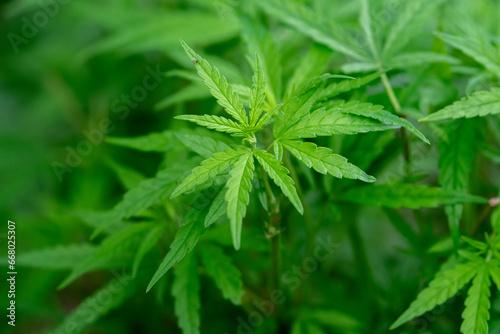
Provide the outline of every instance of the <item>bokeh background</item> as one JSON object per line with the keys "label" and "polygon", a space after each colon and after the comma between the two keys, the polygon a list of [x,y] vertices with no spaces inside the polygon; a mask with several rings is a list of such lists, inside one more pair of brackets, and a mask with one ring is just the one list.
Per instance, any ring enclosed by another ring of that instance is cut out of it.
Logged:
{"label": "bokeh background", "polygon": [[[138,152],[111,145],[94,131],[104,126],[106,136],[129,137],[187,126],[172,119],[176,114],[210,112],[218,108],[206,89],[190,79],[194,73],[191,61],[185,57],[179,43],[181,37],[215,63],[232,83],[250,85],[251,71],[247,58],[252,44],[245,32],[258,21],[266,31],[271,31],[280,52],[272,60],[283,70],[284,86],[312,44],[312,40],[271,17],[250,1],[224,0],[41,0],[2,1],[0,24],[0,215],[0,247],[4,252],[7,218],[17,223],[17,252],[87,242],[94,228],[80,215],[90,212],[108,210],[120,199],[125,190],[120,180],[120,171],[131,168],[144,176],[152,177],[164,157],[157,153]],[[370,311],[370,318],[379,317],[371,333],[381,333],[403,310],[439,265],[439,259],[426,253],[408,255],[406,243],[378,210],[368,209],[360,217],[360,231],[376,280],[380,285],[383,309]],[[76,306],[114,276],[107,271],[88,274],[63,290],[56,289],[69,272],[55,264],[53,270],[19,267],[17,286],[17,328],[7,327],[3,314],[0,333],[48,333],[59,325]],[[453,55],[460,59],[462,67],[453,70],[436,68],[431,76],[422,68],[410,68],[398,72],[394,81],[397,92],[406,97],[406,104],[416,109],[436,109],[453,101],[464,93],[496,84],[472,59],[455,50]],[[158,296],[139,294],[86,329],[83,333],[178,333],[170,295],[165,293],[164,300],[154,301]],[[489,33],[493,42],[500,45],[500,8],[498,0],[454,1],[441,1],[438,8],[422,26],[422,37],[417,39],[409,48],[431,48],[436,41],[431,32],[444,25],[453,26],[446,19],[446,8],[459,6],[472,22]],[[337,286],[325,288],[333,303],[355,314],[359,305],[374,305],[366,300],[373,297],[354,291],[366,278],[355,275],[354,252],[345,239],[349,232],[345,226],[331,228],[341,246],[332,266],[338,267],[332,277]],[[319,0],[315,1],[297,0],[310,6],[315,14],[336,21],[348,30],[358,25],[359,1]],[[226,325],[215,325],[225,321],[223,314],[215,314],[218,307],[227,314],[238,315],[222,302],[212,286],[207,286],[202,313],[205,333],[221,333],[237,324],[232,317]],[[433,319],[422,333],[456,333],[464,298],[463,294]],[[493,196],[500,181],[498,167],[491,167],[488,162],[474,186],[479,194]],[[436,182],[437,152],[435,147],[424,149],[414,168]],[[447,234],[444,213],[435,211],[442,223],[421,233],[422,249],[426,249]],[[354,94],[365,95],[373,102],[390,105],[378,81]],[[342,55],[333,51],[327,60],[329,72],[339,73],[348,60]],[[497,293],[493,301],[491,333],[500,333],[500,299]],[[390,1],[376,1],[382,8]],[[405,89],[417,83],[419,89]],[[6,299],[2,288],[2,309]],[[400,167],[394,166],[390,178]],[[446,71],[441,78],[435,73]],[[315,201],[314,191],[308,196]]]}

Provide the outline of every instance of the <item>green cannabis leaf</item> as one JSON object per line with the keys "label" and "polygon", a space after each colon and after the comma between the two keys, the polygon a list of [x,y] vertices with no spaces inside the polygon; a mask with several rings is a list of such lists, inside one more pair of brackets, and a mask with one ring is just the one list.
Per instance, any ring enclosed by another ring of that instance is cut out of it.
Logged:
{"label": "green cannabis leaf", "polygon": [[[225,210],[230,223],[235,250],[240,248],[243,219],[246,214],[246,208],[250,200],[251,183],[254,178],[254,156],[268,175],[302,215],[303,205],[289,171],[281,162],[283,146],[309,167],[323,174],[327,173],[340,178],[344,177],[372,183],[375,179],[347,161],[344,157],[333,153],[330,149],[290,139],[309,138],[334,134],[357,133],[390,129],[405,126],[426,140],[411,124],[391,114],[382,112],[379,107],[355,102],[343,103],[331,103],[329,110],[317,105],[327,81],[338,77],[329,73],[316,77],[282,104],[276,105],[271,110],[265,111],[267,93],[263,67],[259,55],[255,53],[253,83],[249,99],[249,108],[248,113],[226,80],[217,69],[190,48],[183,40],[180,41],[187,55],[191,57],[200,75],[216,99],[235,120],[213,115],[183,115],[175,118],[193,122],[211,129],[243,137],[241,145],[219,151],[209,151],[212,155],[192,171],[172,192],[171,199],[214,181],[217,177],[227,173],[225,204],[219,195],[214,201],[205,220],[205,226],[209,226],[222,216]],[[274,117],[273,132],[276,140],[271,142],[271,147],[275,148],[276,157],[259,148],[256,134]],[[355,88],[374,79],[370,77],[351,85],[343,84],[329,89],[328,96]],[[208,151],[198,147],[207,145],[207,143],[198,144],[185,135],[176,135],[190,148],[207,157]],[[172,265],[167,261],[155,277],[152,284]],[[212,148],[218,145],[212,141],[208,145]],[[261,178],[259,182],[268,182]],[[244,145],[250,143],[251,147]]]}
{"label": "green cannabis leaf", "polygon": [[237,305],[241,304],[241,299],[244,293],[243,288],[243,284],[240,272],[234,265],[231,258],[224,253],[221,248],[210,244],[201,246],[200,252],[202,260],[208,275],[212,277],[218,287],[222,292],[224,298],[229,299],[233,304]]}
{"label": "green cannabis leaf", "polygon": [[359,179],[366,182],[374,182],[376,178],[368,175],[354,165],[347,163],[347,159],[339,155],[333,154],[329,148],[319,147],[312,143],[304,142],[293,140],[284,140],[280,141],[287,150],[304,163],[307,167],[312,168],[318,172],[324,174],[328,173],[333,176],[340,178],[344,177],[354,179]]}
{"label": "green cannabis leaf", "polygon": [[7,218],[0,239],[5,245],[2,261],[8,279],[7,332],[84,333],[157,333],[354,334],[423,331],[444,334],[500,334],[499,308],[500,296],[500,52],[499,1],[393,0],[296,0],[90,1],[67,6],[55,1],[5,1],[0,21],[6,32],[1,42],[0,111],[0,212]]}
{"label": "green cannabis leaf", "polygon": [[191,58],[195,64],[198,71],[198,73],[219,103],[227,112],[229,114],[244,125],[248,125],[248,119],[242,103],[237,95],[228,83],[226,78],[222,76],[217,68],[210,65],[210,63],[197,54],[181,39],[181,44],[186,52]]}
{"label": "green cannabis leaf", "polygon": [[461,333],[467,334],[488,333],[488,326],[490,302],[490,290],[491,280],[498,282],[498,273],[500,266],[498,248],[498,237],[495,232],[492,236],[486,235],[487,243],[464,237],[465,242],[474,248],[477,252],[459,251],[458,264],[443,266],[441,270],[429,284],[427,288],[420,292],[416,299],[410,306],[392,325],[390,329],[395,329],[403,324],[443,303],[449,298],[457,294],[460,289],[472,280],[465,303],[465,308],[462,314],[463,321],[460,329]]}
{"label": "green cannabis leaf", "polygon": [[227,189],[225,197],[227,203],[227,214],[231,224],[231,228],[234,246],[237,251],[240,247],[241,239],[242,221],[246,213],[246,207],[249,201],[249,193],[251,189],[251,182],[253,178],[254,167],[253,156],[252,152],[250,151],[240,157],[234,164],[233,168],[230,172],[230,177],[226,185]]}
{"label": "green cannabis leaf", "polygon": [[201,306],[199,291],[200,293],[200,285],[198,273],[198,263],[194,254],[190,254],[183,259],[175,269],[175,278],[172,285],[172,294],[175,300],[174,309],[179,321],[179,326],[183,331],[185,333],[195,334],[200,333],[200,317],[199,310]]}
{"label": "green cannabis leaf", "polygon": [[394,329],[414,318],[425,313],[426,312],[443,303],[449,298],[453,296],[465,285],[473,278],[477,270],[482,265],[477,262],[466,262],[468,263],[458,265],[451,269],[447,268],[438,273],[433,281],[429,285],[429,286],[420,293],[417,298],[410,306],[392,325],[390,329]]}
{"label": "green cannabis leaf", "polygon": [[303,212],[303,207],[300,199],[298,195],[292,179],[288,174],[290,174],[286,167],[283,166],[281,162],[275,158],[270,154],[262,150],[255,150],[254,153],[255,156],[261,165],[269,176],[282,191],[285,196],[290,200],[297,210],[302,214]]}
{"label": "green cannabis leaf", "polygon": [[492,115],[500,113],[500,88],[495,87],[488,91],[481,91],[474,93],[471,97],[466,97],[439,111],[419,120],[421,121],[435,121],[447,119],[482,117],[489,115]]}
{"label": "green cannabis leaf", "polygon": [[175,236],[174,240],[170,246],[170,249],[154,275],[153,276],[147,288],[147,292],[160,280],[175,263],[179,262],[193,250],[201,236],[205,230],[204,223],[199,212],[193,212],[188,218],[186,223],[182,226],[179,229]]}

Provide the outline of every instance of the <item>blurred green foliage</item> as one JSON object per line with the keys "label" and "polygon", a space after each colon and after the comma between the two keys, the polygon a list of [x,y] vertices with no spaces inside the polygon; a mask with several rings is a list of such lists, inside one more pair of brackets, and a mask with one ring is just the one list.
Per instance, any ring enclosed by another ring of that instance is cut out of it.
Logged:
{"label": "blurred green foliage", "polygon": [[[7,325],[5,315],[1,328],[4,333],[181,333],[243,333],[385,333],[440,269],[460,263],[454,244],[468,250],[482,246],[460,235],[489,243],[484,236],[500,232],[499,209],[492,210],[500,187],[500,125],[498,88],[500,75],[500,2],[496,0],[396,0],[352,1],[328,0],[111,0],[105,1],[19,0],[2,3],[0,65],[0,246],[7,255],[7,220],[15,220],[17,245],[16,328]],[[235,138],[203,129],[173,118],[182,114],[223,114],[222,109],[195,73],[193,60],[185,56],[179,37],[220,70],[247,106],[255,51],[260,55],[266,75],[266,102],[272,106],[287,101],[315,77],[327,73],[352,76],[324,93],[323,98],[376,104],[407,119],[419,129],[412,133],[395,130],[316,138],[314,142],[349,158],[350,162],[378,179],[374,185],[318,174],[293,159],[307,212],[303,216],[274,188],[281,206],[280,258],[281,290],[279,314],[252,319],[252,314],[266,314],[272,286],[269,276],[272,266],[260,185],[254,182],[239,251],[233,250],[228,218],[223,216],[200,237],[200,245],[146,293],[146,288],[172,243],[189,251],[199,239],[176,239],[185,225],[202,218],[186,213],[195,206],[206,216],[212,203],[195,194],[169,200],[175,185],[212,153],[208,139],[233,146]],[[459,332],[467,292],[459,290],[457,297],[394,332],[450,334]],[[432,123],[431,119],[454,118],[464,105],[442,109],[465,96],[466,107],[483,96],[488,91],[482,117]],[[331,255],[308,273],[309,240],[315,248],[330,239],[337,245]],[[492,283],[489,333],[500,333],[500,292]],[[136,206],[120,216],[113,216],[125,195]],[[406,162],[402,137],[407,138],[411,160]],[[2,305],[8,305],[7,284],[2,291]],[[414,135],[421,132],[430,140],[430,146]],[[150,190],[147,196],[142,192],[133,197],[135,188]],[[487,333],[483,325],[475,333]],[[416,122],[427,115],[428,122]]]}

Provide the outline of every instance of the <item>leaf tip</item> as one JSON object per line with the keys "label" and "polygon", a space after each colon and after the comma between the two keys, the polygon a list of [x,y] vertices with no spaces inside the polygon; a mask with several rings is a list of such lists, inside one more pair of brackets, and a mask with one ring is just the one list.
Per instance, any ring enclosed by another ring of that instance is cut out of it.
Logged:
{"label": "leaf tip", "polygon": [[103,228],[99,227],[95,229],[91,235],[89,239],[90,240],[92,241],[93,240],[101,233],[102,229]]}
{"label": "leaf tip", "polygon": [[65,288],[71,283],[72,279],[70,281],[70,277],[72,276],[67,277],[62,283],[61,283],[57,286],[57,290],[59,291]]}
{"label": "leaf tip", "polygon": [[363,179],[363,181],[372,183],[377,181],[375,177],[367,174]]}
{"label": "leaf tip", "polygon": [[303,206],[301,202],[298,202],[298,204],[296,206],[297,211],[302,215],[304,214],[304,210]]}
{"label": "leaf tip", "polygon": [[400,326],[395,324],[397,323],[396,322],[392,324],[389,328],[389,330],[393,330],[397,328],[398,327]]}
{"label": "leaf tip", "polygon": [[173,199],[177,197],[181,194],[182,190],[178,189],[180,188],[178,187],[175,189],[174,189],[170,197],[170,199]]}

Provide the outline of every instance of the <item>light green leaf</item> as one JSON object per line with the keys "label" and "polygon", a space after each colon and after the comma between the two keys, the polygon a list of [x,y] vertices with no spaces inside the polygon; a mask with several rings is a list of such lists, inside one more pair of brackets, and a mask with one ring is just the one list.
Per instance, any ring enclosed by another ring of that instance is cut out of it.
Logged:
{"label": "light green leaf", "polygon": [[255,126],[262,113],[266,96],[265,90],[266,86],[261,60],[258,54],[259,53],[255,53],[254,73],[253,78],[253,83],[250,95],[249,102],[249,122],[250,126]]}
{"label": "light green leaf", "polygon": [[[343,106],[339,107],[326,108],[320,108],[312,112],[307,114],[296,123],[283,132],[280,137],[276,137],[277,140],[284,139],[313,138],[320,136],[327,136],[341,134],[349,134],[364,133],[372,131],[380,131],[390,129],[394,129],[400,127],[399,125],[382,123],[371,118],[357,116],[344,112]],[[349,106],[353,104],[358,105],[358,102],[349,102],[344,105]],[[336,104],[340,106],[342,104]]]}
{"label": "light green leaf", "polygon": [[389,25],[390,29],[384,44],[383,55],[384,60],[390,59],[395,54],[402,49],[418,34],[422,32],[423,27],[432,15],[432,12],[436,4],[440,1],[422,0],[413,0],[411,1],[399,2],[398,5],[404,4],[404,7],[394,23]]}
{"label": "light green leaf", "polygon": [[412,67],[427,65],[433,63],[446,63],[456,65],[460,63],[459,60],[449,55],[432,52],[412,52],[408,53],[403,53],[395,56],[385,63],[387,68],[396,69],[400,68],[401,69]]}
{"label": "light green leaf", "polygon": [[462,236],[462,240],[463,240],[468,244],[473,247],[483,252],[487,250],[488,249],[488,245],[486,243],[470,238],[466,236]]}
{"label": "light green leaf", "polygon": [[207,159],[202,162],[201,165],[193,169],[190,175],[183,180],[172,193],[171,198],[175,198],[179,195],[192,189],[199,185],[204,183],[210,179],[214,178],[219,174],[223,172],[237,160],[241,156],[245,154],[245,150],[226,149],[224,152],[218,152],[213,154],[212,158]]}
{"label": "light green leaf", "polygon": [[463,321],[460,329],[461,333],[468,334],[481,334],[488,333],[488,321],[490,317],[489,311],[490,305],[490,288],[491,282],[488,269],[489,265],[485,262],[482,267],[477,269],[477,274],[472,283],[472,285],[468,292],[468,296],[465,302],[465,308],[462,314]]}
{"label": "light green leaf", "polygon": [[[16,254],[16,265],[20,266],[53,270],[60,270],[73,269],[83,261],[93,256],[96,250],[96,247],[90,244],[85,243],[81,244],[67,245],[62,245],[51,248],[40,249]],[[2,263],[7,264],[7,259],[5,257]]]}
{"label": "light green leaf", "polygon": [[431,144],[426,137],[407,120],[391,113],[387,111],[383,110],[383,106],[377,105],[373,105],[370,103],[363,103],[355,101],[349,102],[337,101],[329,104],[329,108],[338,108],[344,112],[356,115],[375,119],[385,124],[390,125],[402,127],[406,128],[409,131],[428,144]]}
{"label": "light green leaf", "polygon": [[249,101],[251,93],[251,87],[241,84],[233,84],[235,83],[231,84],[231,85],[234,91],[239,95],[242,100],[243,103],[247,105],[249,104]]}
{"label": "light green leaf", "polygon": [[241,274],[237,267],[233,265],[231,257],[227,256],[222,249],[223,248],[212,245],[204,245],[200,247],[201,258],[207,274],[213,279],[217,286],[222,292],[223,297],[229,300],[236,305],[241,305],[241,299],[244,293],[242,280],[241,278]]}
{"label": "light green leaf", "polygon": [[230,221],[231,231],[235,250],[239,250],[241,243],[241,239],[242,221],[246,214],[246,208],[249,202],[249,194],[251,190],[251,182],[253,178],[254,166],[253,155],[251,151],[248,151],[248,153],[243,155],[238,158],[230,172],[230,177],[226,185],[227,191],[225,197],[227,204],[227,215]]}
{"label": "light green leaf", "polygon": [[164,232],[165,229],[164,226],[159,226],[154,228],[146,235],[142,241],[140,246],[135,256],[132,268],[132,276],[135,277],[139,268],[140,264],[144,257],[157,243]]}
{"label": "light green leaf", "polygon": [[136,137],[107,137],[106,140],[107,143],[128,148],[146,152],[164,152],[170,149],[176,144],[174,134],[173,132],[168,130],[160,133],[151,133],[147,135]]}
{"label": "light green leaf", "polygon": [[245,109],[237,94],[236,94],[228,83],[225,77],[221,75],[219,71],[216,67],[212,67],[208,62],[195,52],[181,39],[180,41],[186,53],[193,61],[197,69],[199,75],[203,78],[204,82],[210,90],[212,94],[217,100],[220,105],[225,108],[226,111],[237,120],[244,125],[248,125],[248,121]]}
{"label": "light green leaf", "polygon": [[498,291],[500,291],[500,262],[496,259],[495,259],[491,261],[491,265],[489,267],[489,272],[492,279],[496,286]]}
{"label": "light green leaf", "polygon": [[359,20],[361,26],[365,35],[365,38],[369,48],[372,55],[372,60],[378,61],[379,57],[375,40],[373,35],[372,28],[372,23],[370,15],[370,9],[368,0],[361,0],[361,8]]}
{"label": "light green leaf", "polygon": [[90,257],[81,262],[74,268],[69,276],[60,284],[59,289],[66,287],[76,279],[87,272],[98,269],[104,268],[110,264],[114,267],[118,267],[131,262],[137,248],[147,231],[151,230],[154,225],[146,223],[138,223],[129,225],[116,233],[106,238]]}
{"label": "light green leaf", "polygon": [[488,115],[492,115],[500,113],[500,88],[495,87],[488,91],[480,91],[475,93],[469,97],[465,97],[459,100],[439,111],[419,120],[420,121],[435,121],[447,119],[453,119],[466,117],[469,118],[478,116],[483,117]]}
{"label": "light green leaf", "polygon": [[175,276],[172,286],[172,294],[175,300],[174,308],[178,321],[179,326],[182,330],[183,334],[200,334],[200,314],[199,314],[201,306],[200,293],[200,285],[198,271],[198,264],[194,254],[190,254],[181,261],[174,270]]}
{"label": "light green leaf", "polygon": [[278,140],[274,140],[273,143],[273,147],[274,155],[276,159],[282,161],[283,157],[283,147],[280,141]]}
{"label": "light green leaf", "polygon": [[[340,52],[355,59],[363,61],[368,59],[360,51],[345,41],[340,39],[343,36],[338,32],[342,30],[338,27],[334,27],[333,21],[325,22],[318,22],[317,18],[313,17],[310,9],[296,2],[292,2],[285,0],[259,0],[258,4],[270,15],[277,18],[293,27],[305,35],[308,36],[317,42],[325,45],[336,51]],[[332,30],[327,29],[326,27],[332,28]]]}
{"label": "light green leaf", "polygon": [[265,113],[259,120],[255,128],[263,128],[279,111],[283,108],[283,104],[278,104],[270,110],[265,112]]}
{"label": "light green leaf", "polygon": [[227,215],[227,207],[228,203],[225,199],[227,188],[223,188],[216,197],[213,201],[210,207],[204,223],[205,227],[207,228],[218,220],[225,215]]}
{"label": "light green leaf", "polygon": [[195,213],[193,216],[188,218],[186,223],[180,227],[175,236],[174,240],[170,246],[170,249],[148,285],[146,292],[149,292],[154,285],[163,277],[174,264],[182,260],[185,256],[191,252],[196,245],[199,239],[205,230],[203,219],[199,217],[199,213]]}
{"label": "light green leaf", "polygon": [[177,119],[189,121],[216,131],[229,133],[236,136],[243,136],[243,132],[241,127],[235,122],[231,120],[221,116],[210,115],[206,114],[207,115],[184,115],[176,116],[175,119]]}
{"label": "light green leaf", "polygon": [[329,174],[335,177],[339,178],[343,177],[353,179],[358,179],[367,182],[376,182],[375,177],[368,175],[357,167],[347,162],[347,159],[339,155],[333,153],[330,149],[323,147],[317,147],[314,143],[297,141],[295,140],[282,140],[281,142],[286,149],[290,151],[295,157],[303,162],[307,166],[323,174]]}
{"label": "light green leaf", "polygon": [[282,108],[283,112],[276,117],[276,121],[273,128],[273,131],[275,138],[279,138],[292,126],[310,111],[314,104],[319,98],[321,89],[324,85],[325,80],[327,79],[329,75],[323,75],[312,80],[303,90],[299,92],[285,103]]}
{"label": "light green leaf", "polygon": [[438,37],[446,43],[460,50],[469,56],[473,58],[491,72],[500,77],[500,54],[495,46],[491,44],[488,40],[479,33],[472,33],[469,35],[464,35],[458,36],[440,32],[434,32]]}
{"label": "light green leaf", "polygon": [[393,208],[397,208],[401,207],[417,209],[421,207],[436,207],[440,205],[452,204],[468,202],[479,203],[487,203],[487,199],[477,196],[469,195],[459,191],[447,190],[437,187],[429,187],[424,185],[402,184],[386,184],[360,187],[351,189],[339,195],[339,199],[351,202],[367,205]]}
{"label": "light green leaf", "polygon": [[250,56],[256,52],[260,55],[261,66],[263,71],[266,88],[265,89],[268,100],[271,106],[272,106],[277,104],[277,100],[281,95],[283,75],[282,72],[282,57],[280,41],[266,26],[257,20],[244,20],[244,28],[242,32],[242,36],[244,40]]}
{"label": "light green leaf", "polygon": [[391,331],[414,318],[419,316],[439,305],[443,303],[449,298],[453,296],[474,277],[477,271],[482,264],[477,262],[467,262],[469,263],[459,264],[450,269],[442,269],[430,283],[428,287],[421,291],[414,302],[412,302],[409,308],[390,326]]}
{"label": "light green leaf", "polygon": [[371,62],[348,62],[344,64],[341,67],[342,72],[346,73],[365,72],[372,72],[380,70],[380,68],[375,63]]}
{"label": "light green leaf", "polygon": [[291,202],[299,212],[299,213],[303,214],[303,207],[294,185],[294,181],[290,178],[288,169],[284,167],[280,161],[274,158],[274,156],[262,150],[253,150],[254,154],[260,164],[275,183],[281,189],[283,193]]}
{"label": "light green leaf", "polygon": [[209,137],[186,133],[176,132],[175,134],[181,143],[192,150],[200,155],[205,158],[211,158],[214,153],[222,151],[229,149],[229,146],[223,142],[215,140]]}
{"label": "light green leaf", "polygon": [[359,78],[353,79],[349,79],[338,82],[331,83],[324,88],[321,92],[319,100],[330,99],[342,93],[347,92],[352,90],[363,86],[375,80],[381,76],[381,72],[376,72]]}

